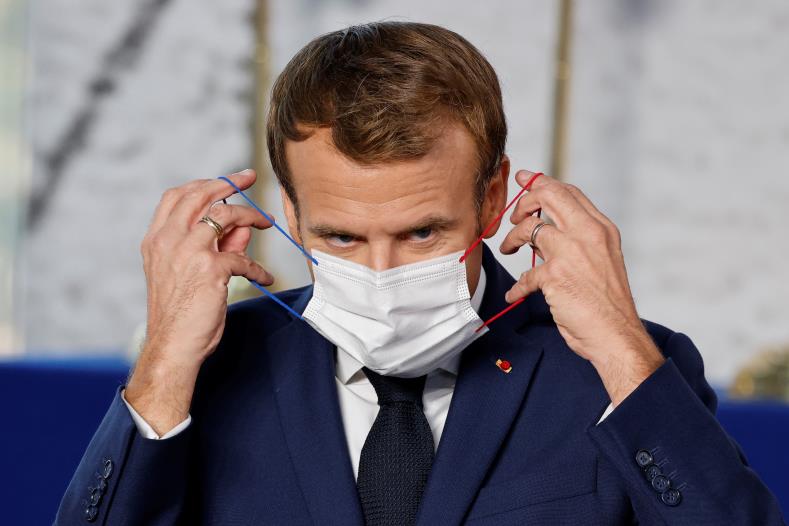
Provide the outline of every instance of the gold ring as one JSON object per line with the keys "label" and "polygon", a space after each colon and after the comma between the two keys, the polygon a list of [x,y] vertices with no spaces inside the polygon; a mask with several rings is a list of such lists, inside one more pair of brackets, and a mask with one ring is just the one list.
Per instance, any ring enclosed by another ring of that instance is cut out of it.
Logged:
{"label": "gold ring", "polygon": [[217,222],[208,216],[203,216],[200,220],[200,222],[204,222],[213,228],[216,234],[218,240],[222,238],[224,234],[224,230],[222,226]]}
{"label": "gold ring", "polygon": [[541,222],[536,225],[532,231],[530,238],[529,244],[532,249],[536,249],[536,238],[537,234],[541,228],[547,225],[547,223],[545,222]]}

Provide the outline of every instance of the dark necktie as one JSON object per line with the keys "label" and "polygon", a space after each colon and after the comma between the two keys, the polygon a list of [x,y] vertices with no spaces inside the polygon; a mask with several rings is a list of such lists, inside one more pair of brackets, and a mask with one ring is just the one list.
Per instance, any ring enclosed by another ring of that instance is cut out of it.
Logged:
{"label": "dark necktie", "polygon": [[422,397],[426,376],[415,378],[402,378],[379,375],[364,366],[363,370],[377,392],[380,409],[361,451],[357,480],[359,494],[366,526],[415,525],[416,515],[434,458],[434,445],[432,433],[422,408]]}

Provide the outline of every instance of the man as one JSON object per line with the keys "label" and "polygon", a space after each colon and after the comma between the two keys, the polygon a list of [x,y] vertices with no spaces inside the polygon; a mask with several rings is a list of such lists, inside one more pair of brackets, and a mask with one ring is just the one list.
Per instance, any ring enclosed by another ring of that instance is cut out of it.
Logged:
{"label": "man", "polygon": [[[506,128],[498,79],[490,65],[469,42],[447,29],[425,24],[386,22],[352,27],[315,38],[291,60],[274,85],[268,122],[268,144],[273,168],[279,179],[289,233],[303,249],[316,284],[276,295],[286,308],[266,297],[226,306],[227,282],[233,274],[270,286],[274,277],[245,255],[252,228],[265,229],[272,224],[254,208],[218,202],[256,181],[250,169],[221,180],[199,180],[164,193],[142,245],[148,288],[147,340],[126,386],[120,386],[61,503],[55,524],[460,524],[782,524],[777,502],[715,419],[716,397],[704,379],[702,358],[687,336],[638,318],[627,280],[617,229],[577,188],[521,169],[514,178],[531,190],[518,200],[501,253],[509,254],[530,243],[545,262],[513,280],[478,236],[491,237],[501,225],[498,216],[506,204],[510,162],[505,154]],[[479,331],[481,323],[524,298],[523,302]],[[554,220],[546,225],[535,213],[540,209]]]}

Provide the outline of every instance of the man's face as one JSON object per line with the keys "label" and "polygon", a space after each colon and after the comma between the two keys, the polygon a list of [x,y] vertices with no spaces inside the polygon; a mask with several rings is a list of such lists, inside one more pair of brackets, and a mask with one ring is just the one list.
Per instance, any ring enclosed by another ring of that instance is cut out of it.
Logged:
{"label": "man's face", "polygon": [[[463,126],[452,124],[447,126],[429,153],[420,159],[390,163],[372,167],[359,165],[339,153],[333,145],[329,128],[316,129],[309,139],[299,142],[287,141],[286,153],[299,205],[299,216],[284,191],[283,202],[291,234],[302,242],[307,251],[313,248],[369,267],[380,271],[466,249],[478,236],[479,225],[486,226],[504,205],[509,164],[506,158],[501,171],[489,186],[480,215],[475,205],[476,144]],[[480,272],[481,245],[466,259],[469,288],[473,295]]]}

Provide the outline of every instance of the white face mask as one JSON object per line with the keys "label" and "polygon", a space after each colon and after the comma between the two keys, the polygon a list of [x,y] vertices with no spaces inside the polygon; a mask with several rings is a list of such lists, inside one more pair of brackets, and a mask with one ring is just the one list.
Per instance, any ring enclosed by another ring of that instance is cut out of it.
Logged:
{"label": "white face mask", "polygon": [[368,368],[380,374],[403,377],[416,377],[426,374],[448,359],[458,354],[474,340],[488,331],[488,327],[474,332],[483,322],[472,307],[467,283],[465,263],[458,262],[463,251],[378,272],[364,266],[315,250],[311,250],[319,265],[313,265],[315,281],[312,297],[303,314],[304,319],[323,336],[353,356]]}

